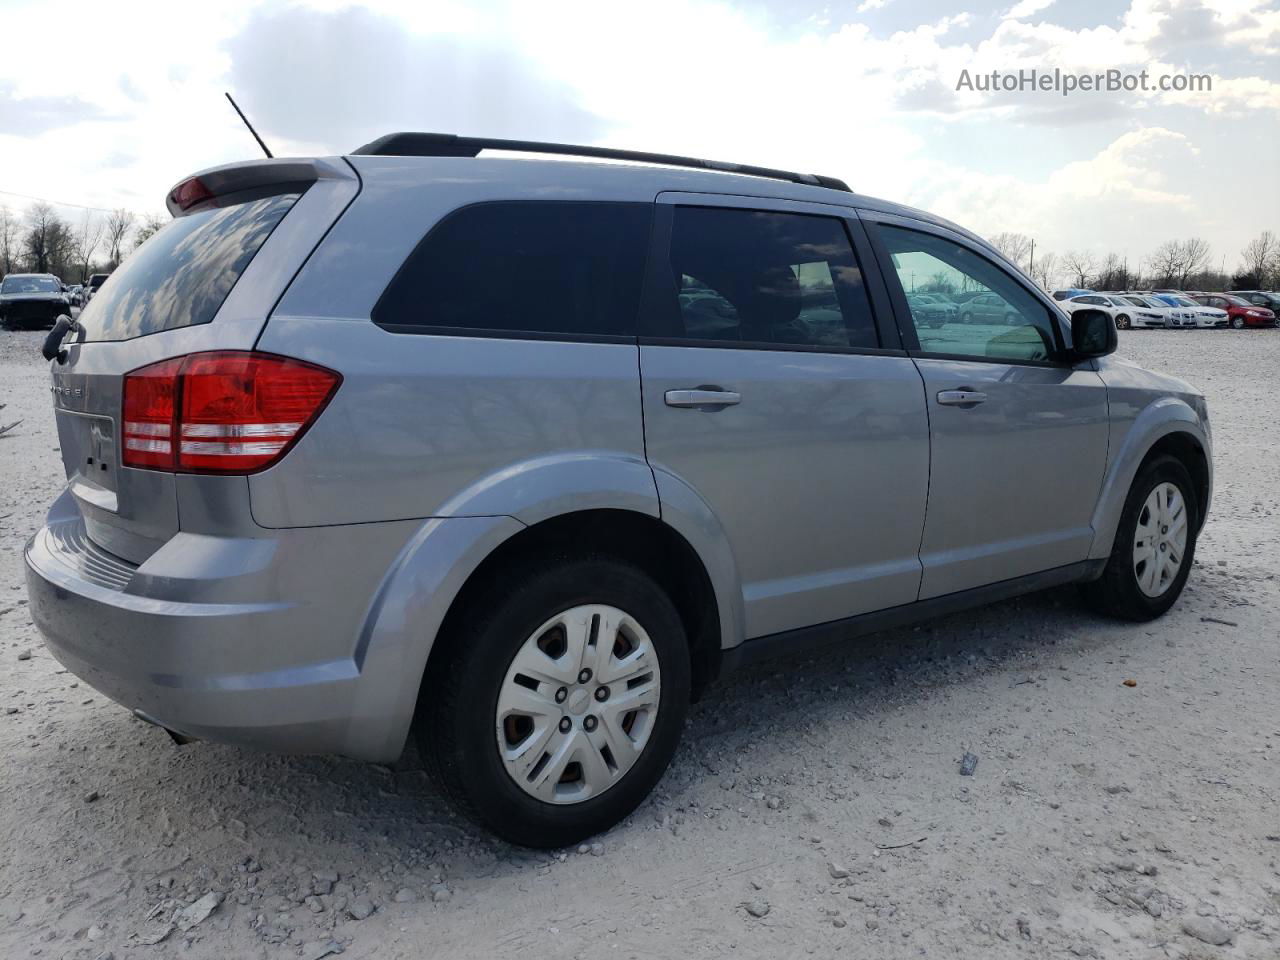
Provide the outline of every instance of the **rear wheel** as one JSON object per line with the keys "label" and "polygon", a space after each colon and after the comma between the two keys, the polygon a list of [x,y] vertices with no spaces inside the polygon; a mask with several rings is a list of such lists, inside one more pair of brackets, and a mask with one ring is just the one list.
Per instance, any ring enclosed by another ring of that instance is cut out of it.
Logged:
{"label": "rear wheel", "polygon": [[1199,523],[1199,506],[1190,474],[1182,462],[1171,456],[1158,456],[1145,465],[1139,473],[1127,497],[1107,566],[1099,579],[1084,586],[1085,596],[1098,611],[1128,620],[1143,621],[1162,616],[1178,599],[1192,566]]}
{"label": "rear wheel", "polygon": [[611,558],[562,562],[543,569],[519,571],[485,591],[454,618],[426,685],[417,731],[422,753],[446,793],[461,812],[511,842],[534,847],[562,847],[609,828],[634,810],[662,776],[677,746],[690,697],[689,653],[681,620],[666,593],[642,570]]}

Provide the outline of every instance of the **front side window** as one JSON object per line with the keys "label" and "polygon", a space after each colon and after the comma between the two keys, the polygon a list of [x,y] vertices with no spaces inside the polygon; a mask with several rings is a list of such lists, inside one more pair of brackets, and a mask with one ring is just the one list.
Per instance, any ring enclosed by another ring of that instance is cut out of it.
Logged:
{"label": "front side window", "polygon": [[[878,228],[907,299],[911,319],[923,352],[986,360],[1048,361],[1055,354],[1058,342],[1054,322],[1047,307],[1009,275],[967,247],[935,235],[884,224]],[[911,292],[934,292],[972,295],[960,306],[956,321],[940,325],[935,318],[911,305]]]}
{"label": "front side window", "polygon": [[501,201],[462,207],[435,226],[410,255],[372,310],[374,322],[395,332],[581,338],[634,336],[652,206],[644,203],[530,201]]}
{"label": "front side window", "polygon": [[676,207],[673,212],[670,268],[677,301],[662,312],[661,332],[676,339],[730,345],[854,349],[880,346],[861,273],[844,224],[837,218],[800,214],[720,208]]}

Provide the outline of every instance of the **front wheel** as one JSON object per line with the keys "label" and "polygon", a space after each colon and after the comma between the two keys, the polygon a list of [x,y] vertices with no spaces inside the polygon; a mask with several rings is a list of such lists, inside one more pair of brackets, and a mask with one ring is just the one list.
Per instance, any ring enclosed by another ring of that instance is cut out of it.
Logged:
{"label": "front wheel", "polygon": [[1191,476],[1182,462],[1171,456],[1158,456],[1143,467],[1133,483],[1121,515],[1111,555],[1100,579],[1084,586],[1085,596],[1098,611],[1127,620],[1146,621],[1163,615],[1175,603],[1183,589],[1192,566],[1199,523],[1199,506]]}
{"label": "front wheel", "polygon": [[603,831],[631,813],[653,789],[675,753],[690,699],[690,657],[681,618],[667,595],[642,569],[601,557],[512,572],[474,598],[452,620],[426,685],[416,734],[428,766],[460,812],[513,843],[540,848],[562,847]]}
{"label": "front wheel", "polygon": [[1126,330],[1130,329],[1130,320],[1128,316],[1124,314],[1121,314],[1115,317],[1115,323],[1118,330]]}
{"label": "front wheel", "polygon": [[1236,316],[1231,319],[1231,326],[1235,329],[1239,330],[1245,328],[1245,323],[1243,318],[1239,316]]}

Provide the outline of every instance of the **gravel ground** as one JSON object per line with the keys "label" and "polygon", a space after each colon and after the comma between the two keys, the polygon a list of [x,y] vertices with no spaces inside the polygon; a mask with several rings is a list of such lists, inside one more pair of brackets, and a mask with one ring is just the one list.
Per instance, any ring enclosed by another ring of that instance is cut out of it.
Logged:
{"label": "gravel ground", "polygon": [[[1185,596],[1166,619],[1139,627],[1102,621],[1083,611],[1065,589],[882,635],[823,657],[778,662],[727,680],[693,709],[681,751],[658,791],[626,822],[588,847],[549,854],[512,849],[453,819],[410,754],[392,769],[331,758],[281,758],[199,743],[180,748],[65,672],[44,650],[26,609],[20,553],[62,478],[38,334],[0,334],[0,425],[23,420],[0,440],[0,950],[3,958],[318,957],[650,957],[789,956],[914,957],[1275,957],[1280,955],[1280,771],[1280,663],[1277,656],[1280,535],[1274,491],[1280,433],[1273,407],[1280,332],[1124,332],[1122,352],[1199,384],[1209,395],[1217,447],[1217,496]],[[958,773],[966,751],[979,758],[971,778]]]}

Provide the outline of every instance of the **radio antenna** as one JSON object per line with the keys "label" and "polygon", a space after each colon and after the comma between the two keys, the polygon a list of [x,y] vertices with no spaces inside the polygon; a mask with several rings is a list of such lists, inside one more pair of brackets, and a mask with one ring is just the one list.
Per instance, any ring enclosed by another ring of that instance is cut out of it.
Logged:
{"label": "radio antenna", "polygon": [[236,103],[229,92],[223,93],[253,136],[268,158],[273,158],[273,155],[262,139],[258,134],[243,112]]}

